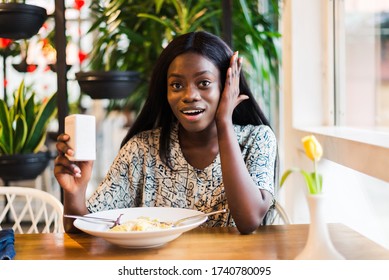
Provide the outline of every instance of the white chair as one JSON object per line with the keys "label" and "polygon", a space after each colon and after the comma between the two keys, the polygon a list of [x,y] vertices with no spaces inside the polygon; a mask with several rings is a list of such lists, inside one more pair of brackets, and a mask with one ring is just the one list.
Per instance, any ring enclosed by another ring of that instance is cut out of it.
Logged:
{"label": "white chair", "polygon": [[56,197],[49,193],[35,188],[12,186],[0,186],[0,199],[4,200],[0,202],[0,229],[5,226],[11,225],[15,233],[46,233],[53,232],[55,233],[64,232],[63,227],[63,205]]}
{"label": "white chair", "polygon": [[270,225],[289,224],[291,224],[291,221],[287,213],[283,207],[276,201],[274,207],[273,212],[271,216],[267,221],[267,224]]}
{"label": "white chair", "polygon": [[275,224],[277,220],[280,223],[287,224],[291,224],[291,221],[287,213],[283,207],[277,202],[276,201],[275,206],[276,212],[275,221],[272,223]]}

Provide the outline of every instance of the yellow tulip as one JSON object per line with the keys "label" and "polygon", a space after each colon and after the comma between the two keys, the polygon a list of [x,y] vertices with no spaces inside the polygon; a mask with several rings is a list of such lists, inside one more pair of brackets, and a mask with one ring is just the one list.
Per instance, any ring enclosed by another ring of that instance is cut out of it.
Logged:
{"label": "yellow tulip", "polygon": [[309,194],[318,194],[322,193],[323,177],[317,170],[318,162],[321,158],[323,154],[322,146],[320,144],[317,140],[314,135],[310,135],[302,138],[302,143],[306,154],[308,158],[310,158],[313,162],[314,168],[314,172],[308,172],[299,168],[292,168],[285,171],[282,176],[280,182],[280,186],[282,186],[286,180],[289,175],[295,172],[300,172],[303,176],[307,185]]}
{"label": "yellow tulip", "polygon": [[319,161],[321,158],[323,154],[323,151],[321,146],[317,139],[313,135],[309,135],[302,138],[302,141],[305,152],[308,158],[309,158],[314,161]]}

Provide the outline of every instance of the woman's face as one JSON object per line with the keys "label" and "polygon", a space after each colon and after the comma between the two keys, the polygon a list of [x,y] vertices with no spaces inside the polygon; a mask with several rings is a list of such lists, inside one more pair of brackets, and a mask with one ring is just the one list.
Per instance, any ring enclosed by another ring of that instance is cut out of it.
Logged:
{"label": "woman's face", "polygon": [[221,89],[220,74],[218,68],[209,60],[203,56],[193,53],[186,53],[176,57],[169,66],[167,76],[167,86],[168,84],[167,95],[168,101],[174,114],[184,129],[190,132],[199,132],[204,130],[214,124],[214,118],[219,102]]}

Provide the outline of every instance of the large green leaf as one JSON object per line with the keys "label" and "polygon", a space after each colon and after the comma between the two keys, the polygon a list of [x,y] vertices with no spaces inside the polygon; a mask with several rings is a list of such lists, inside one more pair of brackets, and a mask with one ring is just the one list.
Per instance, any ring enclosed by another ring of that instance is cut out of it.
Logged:
{"label": "large green leaf", "polygon": [[13,149],[12,145],[13,141],[12,142],[13,137],[12,126],[12,121],[10,118],[10,114],[7,105],[4,100],[0,99],[0,142],[2,153],[7,154],[11,153],[12,149]]}
{"label": "large green leaf", "polygon": [[317,174],[318,178],[318,182],[316,182],[316,176],[315,172],[309,173],[299,168],[293,168],[286,170],[283,174],[280,181],[280,187],[282,187],[286,180],[292,173],[297,172],[298,172],[303,175],[309,193],[312,194],[317,194],[321,193],[322,189],[322,176],[321,174]]}
{"label": "large green leaf", "polygon": [[14,120],[16,119],[16,115],[21,114],[21,115],[25,115],[24,101],[25,99],[25,87],[24,80],[22,80],[15,95],[14,107],[15,109],[14,114],[15,114],[13,118]]}
{"label": "large green leaf", "polygon": [[25,103],[25,117],[28,131],[30,131],[32,128],[36,117],[35,108],[35,103],[34,98],[35,100],[35,94],[32,94],[29,98]]}
{"label": "large green leaf", "polygon": [[0,144],[0,155],[3,154],[9,154],[8,149],[8,147],[5,147],[3,143],[1,141]]}
{"label": "large green leaf", "polygon": [[15,128],[14,135],[15,143],[13,153],[14,154],[20,153],[23,146],[24,146],[27,136],[27,124],[25,116],[23,115],[17,114],[15,120]]}
{"label": "large green leaf", "polygon": [[53,94],[48,101],[41,106],[36,117],[32,127],[31,131],[29,131],[26,143],[22,150],[23,153],[31,152],[35,151],[41,147],[42,143],[42,135],[46,134],[46,129],[49,122],[54,115],[56,111],[57,105],[57,94]]}
{"label": "large green leaf", "polygon": [[139,13],[137,16],[141,18],[148,18],[153,20],[159,23],[167,28],[171,30],[176,30],[176,28],[173,21],[169,19],[165,18],[161,18],[157,16],[150,14],[143,13]]}
{"label": "large green leaf", "polygon": [[295,172],[299,172],[300,170],[301,169],[293,168],[291,169],[289,169],[284,172],[281,178],[280,183],[280,187],[282,187],[286,180],[289,176],[290,175]]}
{"label": "large green leaf", "polygon": [[41,138],[39,139],[37,144],[35,148],[32,152],[35,153],[39,152],[41,148],[44,144],[46,139],[47,134],[45,133],[44,132],[41,136]]}

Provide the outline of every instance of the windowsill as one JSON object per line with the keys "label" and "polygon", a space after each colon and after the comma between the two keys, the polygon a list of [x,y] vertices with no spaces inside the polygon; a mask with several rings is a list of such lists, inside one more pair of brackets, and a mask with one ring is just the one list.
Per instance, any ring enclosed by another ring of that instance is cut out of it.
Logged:
{"label": "windowsill", "polygon": [[370,128],[362,129],[364,128],[345,127],[333,126],[331,127],[296,127],[295,130],[310,132],[316,134],[353,141],[365,144],[372,145],[384,148],[389,148],[389,128]]}
{"label": "windowsill", "polygon": [[324,150],[323,157],[331,161],[384,181],[389,182],[389,172],[386,170],[389,162],[389,132],[383,129],[367,130],[355,128],[341,127],[295,127],[293,134],[297,149],[301,149],[301,138],[309,134],[314,134],[322,145]]}

